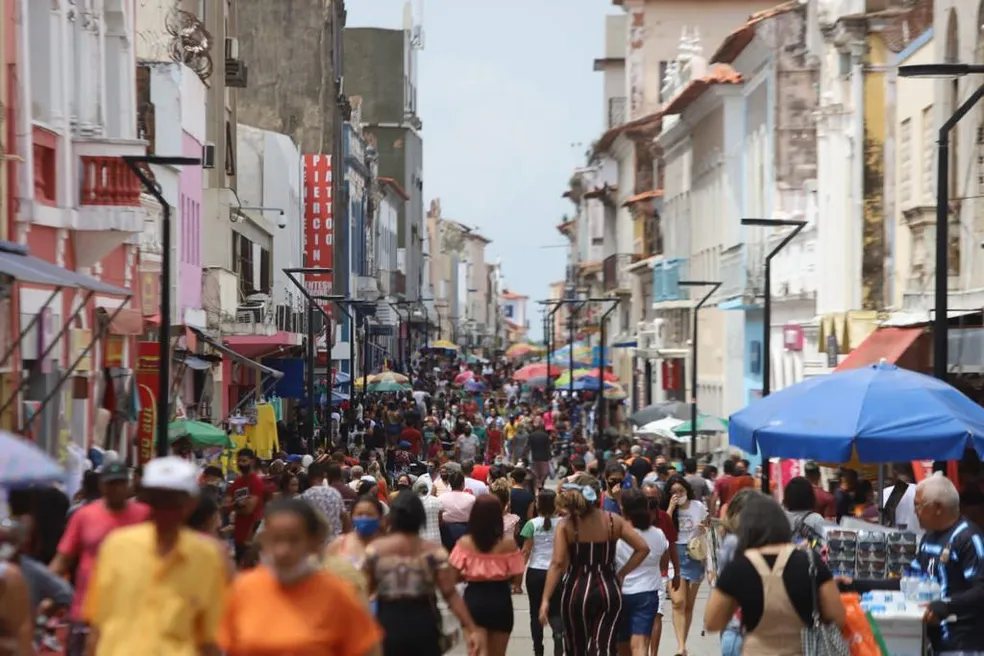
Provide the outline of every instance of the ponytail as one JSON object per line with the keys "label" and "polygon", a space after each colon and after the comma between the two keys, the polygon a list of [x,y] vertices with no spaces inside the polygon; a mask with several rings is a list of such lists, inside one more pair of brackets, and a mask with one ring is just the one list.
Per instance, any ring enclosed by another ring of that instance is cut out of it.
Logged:
{"label": "ponytail", "polygon": [[550,531],[552,526],[551,516],[550,518],[549,516],[544,518],[543,527],[544,531]]}

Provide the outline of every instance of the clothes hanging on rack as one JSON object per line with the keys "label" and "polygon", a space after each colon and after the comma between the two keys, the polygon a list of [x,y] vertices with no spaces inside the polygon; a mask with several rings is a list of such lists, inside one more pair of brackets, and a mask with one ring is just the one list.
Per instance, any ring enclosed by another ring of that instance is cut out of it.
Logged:
{"label": "clothes hanging on rack", "polygon": [[279,443],[277,431],[277,422],[272,405],[268,403],[256,405],[256,424],[245,428],[245,432],[247,443],[254,451],[257,457],[261,459],[271,459],[275,451],[279,450]]}
{"label": "clothes hanging on rack", "polygon": [[274,395],[271,400],[270,403],[274,411],[276,421],[279,422],[283,420],[283,416],[282,399],[278,395]]}

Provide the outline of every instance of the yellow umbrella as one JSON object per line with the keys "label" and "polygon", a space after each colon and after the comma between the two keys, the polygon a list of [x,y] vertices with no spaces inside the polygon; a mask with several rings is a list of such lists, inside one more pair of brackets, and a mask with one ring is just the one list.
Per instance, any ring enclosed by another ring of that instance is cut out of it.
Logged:
{"label": "yellow umbrella", "polygon": [[447,340],[437,340],[437,341],[430,343],[428,347],[433,350],[449,350],[458,351],[459,349],[458,345],[454,343]]}
{"label": "yellow umbrella", "polygon": [[370,384],[386,383],[390,382],[400,384],[405,384],[409,383],[408,377],[398,373],[388,370],[375,374],[369,375],[368,380]]}
{"label": "yellow umbrella", "polygon": [[569,385],[572,379],[575,380],[582,378],[591,374],[591,369],[580,368],[582,369],[575,369],[573,372],[569,371],[564,372],[563,374],[556,379],[554,384],[556,388],[560,388],[564,386]]}
{"label": "yellow umbrella", "polygon": [[623,389],[621,385],[613,383],[606,383],[603,393],[604,398],[610,400],[622,400],[628,397],[627,392]]}

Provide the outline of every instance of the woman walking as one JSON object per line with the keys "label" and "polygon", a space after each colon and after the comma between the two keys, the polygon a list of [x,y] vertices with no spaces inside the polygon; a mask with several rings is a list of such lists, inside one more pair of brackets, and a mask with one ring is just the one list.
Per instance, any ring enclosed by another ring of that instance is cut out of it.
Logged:
{"label": "woman walking", "polygon": [[[628,573],[637,568],[648,555],[649,547],[640,535],[620,517],[599,509],[600,483],[592,476],[582,473],[574,481],[563,485],[563,506],[569,517],[561,523],[555,534],[553,554],[539,611],[541,625],[549,622],[549,601],[563,580],[561,610],[564,626],[565,653],[569,656],[616,656],[618,628],[622,610],[620,583]],[[634,551],[622,568],[617,570],[615,562],[616,545],[623,538]]]}
{"label": "woman walking", "polygon": [[706,546],[703,554],[699,553],[706,530],[707,510],[702,502],[695,500],[693,490],[684,477],[676,476],[668,481],[666,485],[669,500],[667,512],[673,519],[677,532],[677,540],[675,545],[680,565],[681,585],[676,589],[671,589],[671,598],[673,610],[673,625],[677,643],[677,654],[687,654],[687,639],[691,626],[698,591],[705,575]]}
{"label": "woman walking", "polygon": [[222,651],[230,656],[262,656],[268,654],[310,654],[314,653],[349,654],[371,654],[380,641],[381,632],[369,611],[348,583],[320,569],[318,558],[328,531],[327,524],[314,507],[300,499],[280,499],[272,502],[266,509],[263,532],[260,536],[261,550],[261,565],[238,576],[232,584],[220,625],[218,641]]}
{"label": "woman walking", "polygon": [[[663,531],[653,526],[647,497],[640,490],[632,488],[624,491],[621,496],[622,514],[632,525],[649,547],[649,552],[642,564],[623,578],[621,588],[624,608],[620,633],[620,653],[624,656],[647,656],[650,652],[650,638],[658,615],[660,600],[660,589],[662,581],[661,562],[669,547],[669,543]],[[623,567],[635,550],[624,540],[619,540],[616,553],[616,566]]]}
{"label": "woman walking", "polygon": [[383,656],[440,656],[444,653],[442,616],[436,602],[436,591],[440,592],[464,630],[470,655],[477,653],[482,646],[478,629],[455,586],[455,573],[448,565],[447,552],[437,543],[421,539],[419,534],[427,519],[420,497],[411,491],[401,491],[394,500],[388,516],[390,532],[376,539],[367,550],[364,567],[369,583],[369,592],[377,597],[377,617],[384,630]]}
{"label": "woman walking", "polygon": [[368,546],[375,537],[380,533],[383,514],[383,506],[376,496],[368,495],[358,499],[352,509],[352,523],[353,531],[344,534],[329,544],[326,550],[327,555],[344,557],[350,561],[354,567],[361,569]]}
{"label": "woman walking", "polygon": [[461,579],[468,583],[464,595],[465,602],[480,631],[480,640],[484,637],[488,656],[505,656],[514,620],[511,596],[511,583],[523,575],[524,561],[513,536],[504,534],[502,505],[494,495],[483,495],[477,498],[471,512],[467,534],[459,539],[448,561],[459,572]]}
{"label": "woman walking", "polygon": [[[737,493],[726,506],[726,511],[722,517],[721,523],[722,539],[717,554],[718,578],[738,552],[738,538],[737,534],[742,510],[747,499],[760,493],[753,488],[744,488]],[[742,656],[743,635],[740,617],[736,613],[722,631],[721,636],[722,656]]]}
{"label": "woman walking", "polygon": [[747,656],[798,656],[803,654],[802,629],[812,625],[814,612],[818,613],[823,621],[842,629],[845,621],[845,611],[837,588],[830,571],[824,563],[814,560],[815,574],[811,575],[812,551],[797,549],[793,542],[792,530],[783,510],[775,500],[765,495],[757,494],[745,500],[738,532],[738,552],[724,570],[706,605],[704,616],[706,631],[722,631],[739,610],[745,635],[741,653]]}
{"label": "woman walking", "polygon": [[[538,617],[552,555],[555,532],[558,522],[556,515],[556,492],[544,489],[538,494],[536,502],[537,516],[526,523],[521,532],[524,539],[522,551],[527,563],[526,582],[529,604],[534,656],[544,656],[543,627]],[[563,656],[564,650],[560,592],[559,586],[549,601],[548,619],[553,635],[554,656]]]}

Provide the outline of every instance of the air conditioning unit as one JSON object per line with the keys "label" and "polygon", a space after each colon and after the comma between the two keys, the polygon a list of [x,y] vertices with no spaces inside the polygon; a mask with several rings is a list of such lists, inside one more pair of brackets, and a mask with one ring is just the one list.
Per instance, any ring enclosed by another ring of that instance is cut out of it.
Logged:
{"label": "air conditioning unit", "polygon": [[239,42],[237,37],[226,37],[225,42],[225,60],[239,60]]}
{"label": "air conditioning unit", "polygon": [[661,350],[664,346],[664,319],[656,319],[651,322],[640,322],[638,325],[638,336],[639,344],[637,348],[647,350]]}
{"label": "air conditioning unit", "polygon": [[202,146],[202,169],[214,169],[215,165],[216,147],[214,143],[208,142]]}

